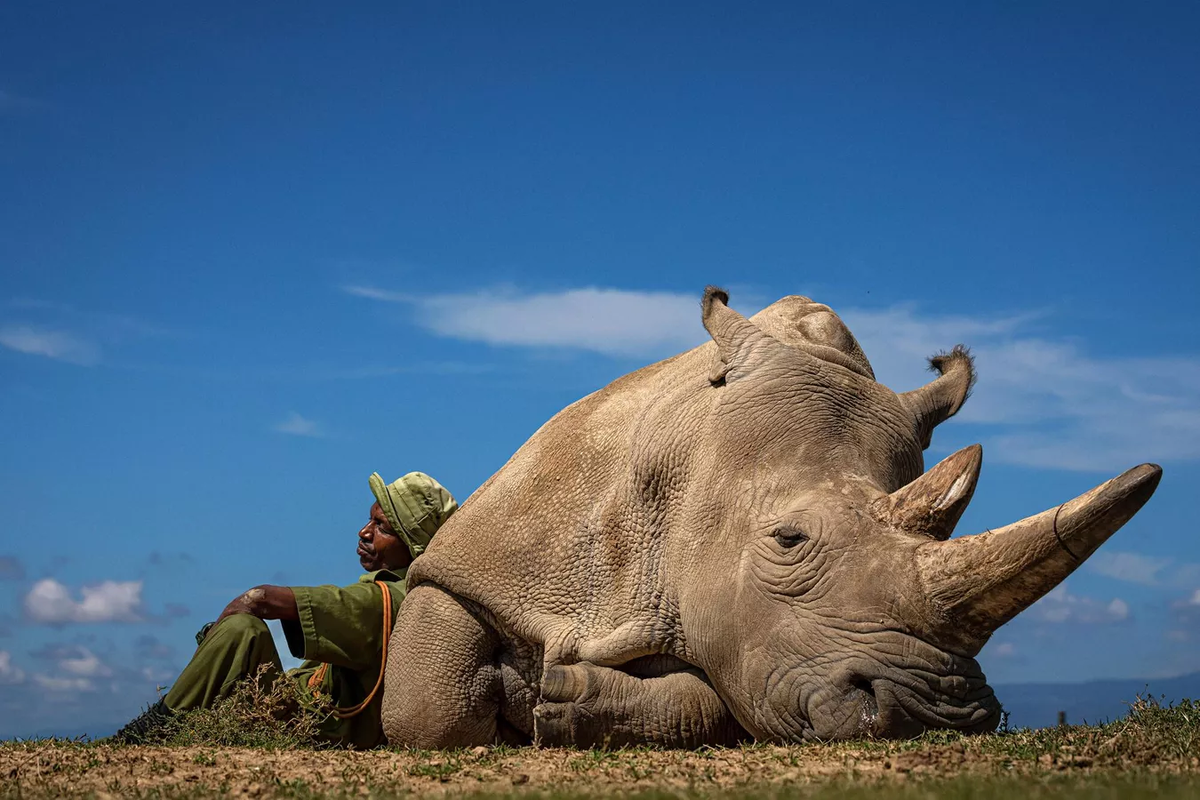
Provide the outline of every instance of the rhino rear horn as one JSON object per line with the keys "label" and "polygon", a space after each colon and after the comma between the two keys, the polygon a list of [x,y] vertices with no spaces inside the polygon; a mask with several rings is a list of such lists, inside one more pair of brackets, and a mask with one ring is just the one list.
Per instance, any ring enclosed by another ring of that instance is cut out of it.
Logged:
{"label": "rhino rear horn", "polygon": [[881,499],[876,506],[876,514],[880,519],[905,532],[929,537],[941,541],[949,538],[972,497],[979,477],[982,460],[982,447],[977,443],[954,453],[910,483]]}
{"label": "rhino rear horn", "polygon": [[729,294],[719,287],[708,286],[702,300],[702,316],[703,324],[718,347],[719,357],[709,376],[710,382],[717,383],[723,382],[730,370],[745,365],[756,346],[764,343],[768,337],[751,322],[728,306]]}
{"label": "rhino rear horn", "polygon": [[923,449],[930,445],[933,429],[958,411],[969,395],[976,379],[972,356],[963,345],[957,345],[948,353],[942,353],[930,358],[930,367],[939,373],[939,377],[922,388],[898,395],[900,400],[914,417],[914,431]]}
{"label": "rhino rear horn", "polygon": [[1057,507],[999,529],[947,541],[926,543],[917,550],[917,569],[932,606],[964,649],[979,651],[991,633],[1058,585],[1147,502],[1158,485],[1163,470],[1156,464],[1142,464]]}

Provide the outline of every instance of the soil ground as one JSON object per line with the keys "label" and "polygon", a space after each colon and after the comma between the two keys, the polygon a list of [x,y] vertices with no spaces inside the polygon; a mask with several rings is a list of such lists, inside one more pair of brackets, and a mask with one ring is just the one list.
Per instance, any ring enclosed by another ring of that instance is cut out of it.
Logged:
{"label": "soil ground", "polygon": [[414,794],[515,796],[770,797],[858,798],[880,796],[928,800],[1008,798],[1195,798],[1200,797],[1200,702],[1185,701],[1171,708],[1140,699],[1125,719],[1103,725],[1008,731],[971,737],[940,730],[906,742],[865,741],[787,746],[754,745],[686,751],[639,749],[589,751],[502,747],[447,751],[317,749],[293,727],[281,729],[254,704],[194,713],[178,731],[173,746],[131,746],[56,740],[0,743],[0,800],[11,798],[132,796],[170,798],[250,797],[295,798],[392,797]]}
{"label": "soil ground", "polygon": [[1033,795],[1083,792],[1087,796],[1200,796],[1200,755],[1130,759],[1118,746],[1064,744],[1053,753],[990,752],[980,739],[911,748],[877,745],[755,746],[697,751],[583,751],[489,748],[453,752],[308,750],[213,747],[139,747],[49,742],[10,744],[0,748],[0,797],[124,796],[165,797],[306,797],[395,796],[407,794],[663,794],[671,796],[717,795],[844,795],[856,788],[890,789],[887,795],[1001,797],[1018,790]]}

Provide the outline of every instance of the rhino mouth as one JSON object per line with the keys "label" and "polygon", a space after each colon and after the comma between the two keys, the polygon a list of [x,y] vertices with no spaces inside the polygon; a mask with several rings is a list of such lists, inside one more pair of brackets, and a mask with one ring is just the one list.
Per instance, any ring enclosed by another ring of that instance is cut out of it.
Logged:
{"label": "rhino mouth", "polygon": [[888,679],[877,679],[855,688],[859,692],[860,724],[856,735],[880,738],[913,738],[930,729],[950,729],[968,733],[978,733],[994,730],[1000,719],[1000,707],[991,688],[984,684],[966,697],[949,696],[933,691],[919,691],[903,683]]}
{"label": "rhino mouth", "polygon": [[1000,721],[1000,705],[977,665],[957,665],[965,668],[950,674],[933,674],[925,668],[902,668],[861,661],[836,671],[833,678],[809,683],[817,671],[797,667],[773,676],[774,690],[770,692],[769,712],[758,719],[765,738],[781,741],[840,740],[859,738],[903,739],[916,737],[931,729],[949,729],[971,734],[994,730]]}

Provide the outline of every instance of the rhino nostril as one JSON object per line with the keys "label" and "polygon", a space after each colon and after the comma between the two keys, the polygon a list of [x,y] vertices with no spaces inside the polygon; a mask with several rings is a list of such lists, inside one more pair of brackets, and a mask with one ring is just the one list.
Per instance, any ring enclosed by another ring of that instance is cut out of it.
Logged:
{"label": "rhino nostril", "polygon": [[859,725],[862,732],[870,734],[875,733],[879,718],[879,706],[874,687],[870,681],[864,678],[859,678],[852,681],[850,685],[858,695],[860,706],[860,718]]}

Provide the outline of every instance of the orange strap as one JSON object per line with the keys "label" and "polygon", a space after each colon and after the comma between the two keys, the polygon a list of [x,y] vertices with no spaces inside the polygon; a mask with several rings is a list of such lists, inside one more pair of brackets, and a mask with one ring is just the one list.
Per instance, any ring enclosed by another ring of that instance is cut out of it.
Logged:
{"label": "orange strap", "polygon": [[[381,662],[377,681],[374,687],[362,702],[351,707],[342,708],[334,707],[332,711],[333,715],[340,719],[348,719],[362,713],[376,696],[383,683],[384,675],[390,640],[392,607],[390,596],[390,591],[385,582],[376,580],[376,584],[381,588],[383,604],[383,621]],[[328,663],[322,663],[309,679],[308,686],[315,697],[319,697],[319,687],[324,679],[329,667]]]}

